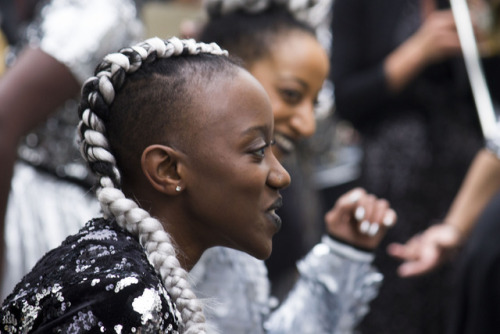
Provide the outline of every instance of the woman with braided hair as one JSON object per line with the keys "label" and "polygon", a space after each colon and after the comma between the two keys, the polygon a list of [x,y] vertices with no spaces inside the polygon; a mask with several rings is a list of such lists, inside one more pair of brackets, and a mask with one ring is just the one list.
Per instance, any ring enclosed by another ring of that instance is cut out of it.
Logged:
{"label": "woman with braided hair", "polygon": [[2,307],[1,328],[8,332],[26,332],[206,333],[201,305],[189,288],[187,272],[207,248],[218,245],[236,248],[262,259],[270,256],[271,238],[282,224],[275,211],[282,205],[279,190],[289,185],[290,177],[271,152],[273,118],[268,98],[262,86],[246,71],[231,61],[217,45],[197,44],[192,40],[171,39],[164,41],[154,38],[106,57],[96,70],[96,76],[89,79],[83,86],[79,128],[82,155],[98,178],[96,193],[105,217],[90,221],[78,234],[70,237],[59,247],[46,254],[6,299]]}

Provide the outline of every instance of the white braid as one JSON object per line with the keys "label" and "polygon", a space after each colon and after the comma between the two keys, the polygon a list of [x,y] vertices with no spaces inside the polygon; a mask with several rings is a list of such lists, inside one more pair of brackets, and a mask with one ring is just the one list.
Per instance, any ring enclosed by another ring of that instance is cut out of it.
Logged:
{"label": "white braid", "polygon": [[99,79],[99,89],[103,96],[107,104],[110,104],[114,99],[115,94],[113,86],[107,75],[101,75]]}
{"label": "white braid", "polygon": [[105,128],[105,127],[101,119],[96,115],[89,110],[91,109],[87,109],[83,112],[82,116],[82,120],[84,124],[91,128],[100,133],[104,132]]}
{"label": "white braid", "polygon": [[[120,182],[121,175],[116,166],[116,159],[109,150],[109,144],[104,123],[91,109],[87,108],[82,112],[81,121],[79,127],[82,155],[89,162],[106,162],[111,164],[113,175],[107,176],[99,175],[99,181],[96,193],[104,214],[106,218],[114,217],[119,225],[136,235],[148,255],[148,259],[162,278],[164,284],[177,306],[182,318],[184,334],[201,334],[206,333],[204,316],[201,302],[196,297],[188,285],[188,273],[181,267],[169,235],[165,232],[163,225],[146,211],[139,207],[137,203],[125,197],[124,193],[116,187],[111,178],[112,177]],[[98,79],[97,91],[93,91],[88,94],[88,101],[91,106],[95,104],[99,93],[108,106],[114,101],[116,91],[111,79],[119,70],[124,70],[128,73],[135,72],[146,58],[155,51],[158,58],[166,58],[180,55],[184,52],[193,55],[201,53],[209,53],[217,55],[227,55],[227,52],[214,43],[209,44],[197,43],[193,40],[181,40],[174,38],[164,41],[155,37],[137,45],[124,49],[119,53],[113,53],[106,56],[103,61],[106,69],[102,70],[93,77],[87,80],[85,84],[94,82]],[[126,52],[136,51],[142,61],[136,61],[131,64]],[[86,129],[82,134],[82,129]]]}
{"label": "white braid", "polygon": [[209,13],[220,15],[226,15],[235,11],[241,10],[250,13],[258,13],[263,11],[270,7],[272,4],[283,5],[293,14],[302,12],[308,10],[317,4],[318,0],[203,0],[203,4]]}

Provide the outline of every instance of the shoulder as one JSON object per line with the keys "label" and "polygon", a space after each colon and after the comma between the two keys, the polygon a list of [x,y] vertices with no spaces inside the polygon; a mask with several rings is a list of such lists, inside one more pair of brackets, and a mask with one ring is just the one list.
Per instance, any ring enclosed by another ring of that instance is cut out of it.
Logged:
{"label": "shoulder", "polygon": [[[108,53],[114,52],[136,40],[140,39],[143,31],[143,26],[139,18],[137,7],[134,0],[53,0],[46,3],[46,5],[40,8],[38,19],[33,22],[30,31],[37,31],[35,36],[28,36],[31,44],[36,44],[45,52],[67,66],[72,72],[76,79],[83,83],[92,74],[96,64]],[[61,25],[65,25],[65,29],[60,29]]]}
{"label": "shoulder", "polygon": [[34,329],[45,331],[56,330],[67,332],[77,329],[88,329],[92,331],[105,329],[114,330],[119,329],[123,332],[133,332],[142,328],[157,331],[174,332],[178,326],[177,310],[154,269],[149,263],[141,246],[132,236],[112,222],[99,219],[90,222],[77,234],[68,238],[60,247],[48,253],[22,281],[4,303],[2,310],[7,316],[2,319],[2,326],[11,326],[28,331]]}

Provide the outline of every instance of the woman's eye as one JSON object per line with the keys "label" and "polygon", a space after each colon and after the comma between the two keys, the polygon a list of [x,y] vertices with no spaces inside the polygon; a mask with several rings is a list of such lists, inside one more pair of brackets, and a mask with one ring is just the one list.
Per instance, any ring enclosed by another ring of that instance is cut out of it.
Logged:
{"label": "woman's eye", "polygon": [[265,156],[265,150],[267,146],[265,147],[263,147],[254,152],[255,155],[261,158],[264,158]]}
{"label": "woman's eye", "polygon": [[281,92],[281,95],[284,101],[291,104],[296,104],[300,102],[302,98],[302,94],[299,91],[295,90],[287,89],[283,89],[279,92]]}
{"label": "woman's eye", "polygon": [[274,140],[269,143],[252,152],[255,156],[259,158],[259,160],[264,159],[265,157],[265,153],[266,149],[270,147],[272,145],[274,145]]}

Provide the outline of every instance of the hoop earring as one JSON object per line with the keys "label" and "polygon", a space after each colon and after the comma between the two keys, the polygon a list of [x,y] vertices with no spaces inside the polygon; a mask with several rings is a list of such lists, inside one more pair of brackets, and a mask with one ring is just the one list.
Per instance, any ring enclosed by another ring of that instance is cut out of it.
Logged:
{"label": "hoop earring", "polygon": [[181,186],[176,186],[175,190],[178,192],[180,192],[182,190]]}

